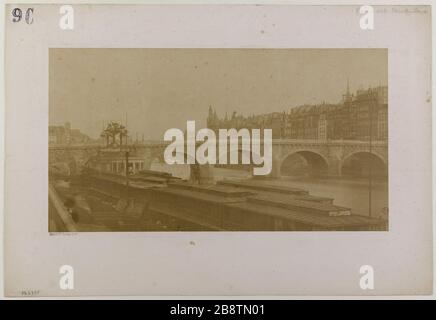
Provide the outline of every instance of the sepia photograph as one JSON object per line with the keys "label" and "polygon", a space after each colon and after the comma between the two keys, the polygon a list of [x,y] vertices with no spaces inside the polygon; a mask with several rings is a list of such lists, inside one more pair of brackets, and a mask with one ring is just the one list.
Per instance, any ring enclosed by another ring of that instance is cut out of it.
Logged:
{"label": "sepia photograph", "polygon": [[249,231],[389,231],[388,160],[388,49],[222,49],[138,48],[49,48],[48,232],[58,232]]}
{"label": "sepia photograph", "polygon": [[[164,317],[194,317],[271,314],[271,309],[261,299],[353,299],[423,297],[434,296],[434,226],[432,170],[432,7],[424,5],[361,5],[221,4],[162,5],[126,4],[78,4],[9,4],[5,6],[4,292],[6,297],[38,299],[114,298],[169,299],[180,297],[184,302],[167,302],[159,308]],[[242,301],[201,305],[192,300],[215,297]]]}

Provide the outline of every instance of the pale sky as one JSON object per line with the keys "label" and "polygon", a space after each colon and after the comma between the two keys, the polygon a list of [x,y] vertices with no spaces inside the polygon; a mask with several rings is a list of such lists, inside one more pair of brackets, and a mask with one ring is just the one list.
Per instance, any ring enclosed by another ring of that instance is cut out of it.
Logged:
{"label": "pale sky", "polygon": [[301,105],[325,102],[337,103],[345,92],[348,77],[351,92],[371,86],[387,85],[387,49],[50,49],[50,81],[49,85],[50,113],[50,125],[59,125],[69,121],[73,127],[94,138],[99,136],[104,122],[113,120],[125,122],[126,112],[128,119],[128,128],[132,137],[144,135],[146,139],[163,139],[164,132],[171,127],[185,129],[187,120],[196,120],[197,129],[205,127],[209,106],[213,107],[222,118],[227,110],[229,116],[234,110],[245,115],[282,111]]}

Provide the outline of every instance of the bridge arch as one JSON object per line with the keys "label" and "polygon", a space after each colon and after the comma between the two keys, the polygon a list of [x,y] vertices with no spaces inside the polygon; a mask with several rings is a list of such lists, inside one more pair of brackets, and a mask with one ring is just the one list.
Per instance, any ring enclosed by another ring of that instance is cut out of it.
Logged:
{"label": "bridge arch", "polygon": [[290,153],[283,157],[279,165],[279,176],[306,175],[322,175],[327,173],[329,168],[329,162],[327,158],[320,153],[314,151],[308,150],[298,150]]}
{"label": "bridge arch", "polygon": [[342,175],[355,176],[368,176],[370,171],[374,176],[386,176],[388,172],[388,165],[386,159],[381,155],[375,152],[363,151],[356,151],[349,154],[342,160],[341,165],[341,171]]}
{"label": "bridge arch", "polygon": [[209,164],[201,165],[197,163],[193,164],[188,164],[188,158],[190,162],[194,162],[196,160],[185,152],[175,152],[172,156],[182,156],[184,160],[184,164],[174,164],[168,165],[163,157],[154,157],[151,162],[150,169],[157,171],[167,172],[171,174],[175,177],[181,178],[195,183],[206,184],[211,183],[214,179],[212,171]]}
{"label": "bridge arch", "polygon": [[[230,164],[230,155],[231,153],[229,149],[222,155],[220,156],[217,149],[217,161],[214,166],[215,168],[230,169],[235,169],[235,175],[231,174],[232,177],[247,178],[253,176],[253,169],[257,167],[261,167],[265,164],[255,164],[253,160],[253,154],[258,158],[263,158],[263,149],[260,154],[257,153],[252,150],[251,147],[247,148],[244,148],[240,146],[237,150],[238,154],[238,164]],[[248,160],[249,164],[243,164],[242,161],[243,157]]]}
{"label": "bridge arch", "polygon": [[238,156],[238,164],[231,164],[230,161],[230,154],[231,154],[230,150],[227,150],[224,154],[220,156],[218,152],[220,150],[217,150],[217,160],[216,164],[219,166],[222,161],[223,165],[230,166],[245,166],[242,163],[243,156],[244,157],[250,160],[248,165],[252,165],[252,151],[249,149],[238,148],[237,150]]}
{"label": "bridge arch", "polygon": [[176,177],[184,179],[190,179],[192,172],[192,165],[187,164],[187,159],[191,157],[185,152],[174,152],[172,156],[179,157],[183,157],[184,164],[178,164],[176,163],[171,165],[166,163],[163,154],[163,149],[162,152],[154,152],[148,155],[149,169],[154,171],[158,171],[165,172],[169,173]]}

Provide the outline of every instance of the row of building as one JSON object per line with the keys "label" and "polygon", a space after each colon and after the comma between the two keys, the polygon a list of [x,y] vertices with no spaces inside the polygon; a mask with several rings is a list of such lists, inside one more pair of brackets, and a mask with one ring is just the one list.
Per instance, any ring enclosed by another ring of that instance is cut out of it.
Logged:
{"label": "row of building", "polygon": [[288,112],[276,112],[245,117],[235,112],[229,118],[226,114],[223,120],[218,117],[216,112],[210,106],[207,121],[207,127],[216,132],[220,129],[240,128],[254,129],[272,129],[273,139],[305,139],[328,140],[369,140],[370,136],[374,140],[388,140],[388,86],[380,86],[363,90],[359,90],[353,94],[350,93],[349,85],[340,103],[334,104],[305,105],[293,108]]}
{"label": "row of building", "polygon": [[84,144],[90,142],[90,137],[83,133],[78,129],[72,129],[70,123],[66,121],[65,125],[61,126],[49,125],[49,145],[59,145],[80,144]]}

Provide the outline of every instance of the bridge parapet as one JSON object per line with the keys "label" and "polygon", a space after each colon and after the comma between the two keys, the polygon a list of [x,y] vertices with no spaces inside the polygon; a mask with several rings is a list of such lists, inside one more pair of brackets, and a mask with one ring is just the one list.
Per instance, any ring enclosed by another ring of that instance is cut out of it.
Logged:
{"label": "bridge parapet", "polygon": [[[345,160],[357,153],[371,153],[378,157],[387,167],[388,161],[388,141],[372,141],[370,146],[370,141],[344,140],[335,140],[281,139],[272,139],[273,171],[272,176],[280,176],[280,169],[284,161],[293,154],[305,152],[317,155],[326,162],[330,174],[341,175],[341,168]],[[72,158],[81,163],[86,163],[86,159],[96,154],[101,150],[107,149],[100,145],[49,145],[50,161],[57,158],[68,157]],[[143,143],[131,144],[126,147],[130,150],[136,150],[144,159],[149,164],[156,160],[163,163],[163,155],[165,148],[172,142],[159,140],[150,140]],[[202,144],[202,142],[196,142],[196,146]],[[217,145],[220,143],[218,139]],[[185,149],[185,142],[183,144]]]}

